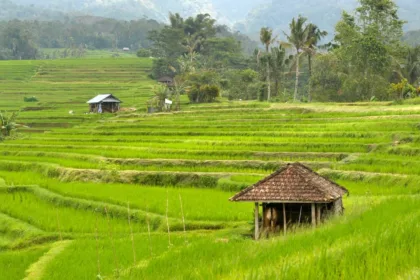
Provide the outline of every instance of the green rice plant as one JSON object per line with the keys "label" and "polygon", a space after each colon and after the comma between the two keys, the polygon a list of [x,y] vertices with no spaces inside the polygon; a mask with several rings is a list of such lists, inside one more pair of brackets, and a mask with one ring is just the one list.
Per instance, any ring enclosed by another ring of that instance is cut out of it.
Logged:
{"label": "green rice plant", "polygon": [[[19,219],[29,224],[37,227],[45,231],[54,232],[58,232],[55,211],[58,211],[59,220],[63,221],[61,224],[61,230],[65,233],[94,233],[94,223],[95,219],[98,214],[93,211],[85,211],[63,205],[61,206],[55,206],[47,202],[41,200],[32,194],[25,192],[15,192],[7,193],[1,192],[0,195],[2,202],[0,206],[0,211],[14,218]],[[126,221],[118,218],[113,218],[112,222],[117,233],[121,233],[128,232]],[[99,231],[102,233],[106,232],[106,222],[102,215],[99,219]]]}
{"label": "green rice plant", "polygon": [[[146,279],[166,279],[172,275],[184,279],[193,279],[198,276],[205,278],[229,278],[234,277],[254,279],[271,279],[280,277],[284,279],[308,279],[308,277],[320,279],[354,279],[355,275],[359,279],[381,279],[399,275],[414,267],[419,265],[419,231],[420,213],[417,209],[420,200],[413,198],[404,199],[390,200],[371,207],[364,211],[348,215],[343,219],[338,219],[315,231],[307,231],[286,237],[277,238],[256,243],[250,240],[234,241],[215,243],[211,237],[205,241],[198,242],[178,253],[173,253],[164,258],[153,260],[146,266],[138,268],[133,272],[132,277]],[[405,214],[403,219],[392,214],[397,212]],[[198,263],[207,263],[203,267]]]}
{"label": "green rice plant", "polygon": [[23,222],[17,219],[11,218],[11,217],[0,212],[0,251],[3,249],[11,248],[13,249],[26,247],[37,244],[48,242],[52,240],[56,240],[57,236],[53,234],[48,234],[37,228],[29,224]]}
{"label": "green rice plant", "polygon": [[[109,53],[91,53],[92,58],[43,61],[0,61],[0,95],[2,110],[20,111],[18,122],[26,125],[17,139],[0,143],[0,211],[0,271],[10,279],[22,279],[30,264],[40,260],[45,279],[86,279],[96,277],[99,271],[103,279],[310,279],[415,279],[418,267],[419,181],[419,105],[411,104],[395,105],[380,102],[341,104],[284,104],[222,100],[216,104],[188,104],[187,96],[181,96],[182,111],[171,113],[145,114],[144,107],[156,83],[147,77],[153,60],[133,58],[108,58]],[[286,163],[297,161],[302,162],[349,189],[350,197],[344,197],[345,215],[329,221],[316,230],[302,228],[287,236],[256,242],[250,240],[252,205],[245,203],[231,203],[228,199],[236,192],[253,184]],[[85,102],[98,94],[111,92],[123,100],[123,110],[117,114],[85,114],[88,109]],[[35,246],[63,238],[74,240],[57,254],[46,254],[48,261],[38,257],[47,250],[54,250],[55,245]],[[127,202],[130,206],[130,222],[133,228],[136,261],[134,265],[127,213]],[[173,246],[169,249],[165,219],[166,211]],[[23,96],[35,96],[41,101],[31,104],[24,102]],[[188,244],[185,244],[183,216]]]}
{"label": "green rice plant", "polygon": [[[121,206],[117,209],[114,209],[113,214],[116,218],[118,216],[125,219],[126,207],[126,203],[129,202],[132,208],[149,212],[149,220],[155,220],[155,228],[159,226],[159,217],[154,217],[153,213],[160,215],[165,215],[165,210],[166,188],[140,185],[117,184],[84,183],[70,182],[72,183],[61,182],[52,178],[45,178],[34,173],[28,172],[16,173],[12,176],[15,173],[8,173],[7,181],[13,181],[17,184],[30,182],[34,183],[38,183],[44,188],[54,192],[50,193],[40,188],[32,187],[28,191],[35,191],[35,194],[43,200],[54,202],[60,205],[72,206],[77,209],[90,211],[97,208],[103,209],[109,202],[108,208],[112,208],[112,204]],[[181,219],[180,212],[180,207],[178,199],[180,193],[183,198],[183,202],[184,214],[187,221],[204,221],[203,225],[207,224],[212,225],[207,221],[244,221],[248,220],[250,213],[247,206],[243,204],[232,204],[227,200],[234,194],[216,190],[210,190],[187,188],[175,188],[167,187],[169,194],[169,217],[176,219]],[[135,219],[141,220],[145,216],[140,216]],[[187,226],[193,227],[192,222]],[[81,201],[73,198],[85,199]],[[55,193],[63,195],[58,197]],[[110,214],[113,209],[109,209]]]}
{"label": "green rice plant", "polygon": [[36,262],[50,247],[47,245],[41,245],[43,246],[38,246],[21,250],[3,251],[0,250],[0,263],[1,279],[23,279],[26,275],[26,271],[32,263]]}
{"label": "green rice plant", "polygon": [[[121,266],[118,270],[115,266],[113,253],[109,238],[101,238],[99,242],[101,273],[104,278],[111,279],[119,278],[126,279],[132,277],[132,271],[138,267],[147,266],[151,260],[149,250],[148,236],[145,234],[137,234],[134,236],[135,248],[135,253],[137,258],[135,267],[133,264],[130,236],[119,238],[115,241],[117,249],[116,253]],[[46,270],[45,279],[76,279],[95,278],[97,274],[96,263],[96,245],[94,240],[90,239],[80,239],[70,244],[72,245],[50,263]],[[153,249],[154,258],[164,258],[168,253],[177,251],[182,249],[185,245],[184,239],[181,233],[173,233],[171,237],[172,248],[168,249],[167,242],[167,236],[164,234],[151,234],[151,241],[153,245]],[[191,234],[190,237],[198,241],[204,238],[198,234]],[[81,256],[78,258],[74,258],[75,255]]]}

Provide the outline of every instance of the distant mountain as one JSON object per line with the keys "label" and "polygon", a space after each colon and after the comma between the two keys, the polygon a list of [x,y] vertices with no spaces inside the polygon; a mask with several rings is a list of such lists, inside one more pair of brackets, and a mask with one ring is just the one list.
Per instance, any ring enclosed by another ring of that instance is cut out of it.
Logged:
{"label": "distant mountain", "polygon": [[52,10],[43,7],[30,5],[21,5],[15,2],[18,1],[4,0],[0,0],[0,20],[21,19],[40,19],[49,20],[62,19],[65,17],[65,13],[63,13],[57,10]]}
{"label": "distant mountain", "polygon": [[420,45],[420,30],[416,30],[414,31],[410,31],[405,34],[403,39],[409,44],[413,46]]}
{"label": "distant mountain", "polygon": [[[15,8],[20,7],[21,10],[29,9],[33,14],[28,13],[20,14],[17,12],[7,13],[5,12],[0,14],[0,19],[9,19],[17,17],[22,18],[35,18],[39,15],[35,9],[52,12],[86,14],[128,20],[147,17],[166,22],[169,12],[177,12],[184,16],[189,16],[201,13],[209,13],[221,23],[232,26],[238,21],[243,20],[250,11],[262,4],[269,2],[271,0],[244,0],[240,1],[210,0],[63,0],[59,1],[55,0],[12,0]],[[11,0],[0,0],[1,7],[8,5],[11,11]]]}
{"label": "distant mountain", "polygon": [[[312,22],[316,24],[322,29],[327,31],[332,35],[336,23],[340,20],[342,11],[345,10],[351,13],[357,7],[359,2],[356,0],[301,0],[297,1],[287,0],[282,1],[276,0],[270,0],[270,2],[257,8],[252,10],[243,21],[235,24],[236,29],[248,34],[254,34],[258,32],[262,26],[268,26],[274,28],[275,32],[283,37],[283,31],[288,31],[288,25],[292,19],[300,14],[308,18]],[[399,8],[399,12],[400,18],[406,20],[405,30],[420,29],[420,6],[418,0],[397,0],[395,1]]]}
{"label": "distant mountain", "polygon": [[[203,13],[209,13],[221,23],[226,24],[246,34],[253,34],[257,37],[261,26],[268,26],[273,28],[277,34],[282,35],[282,31],[287,29],[292,18],[300,14],[308,17],[311,22],[315,23],[323,29],[332,33],[335,25],[339,19],[343,10],[353,11],[357,4],[358,0],[229,0],[95,0],[0,0],[0,19],[23,18],[34,18],[41,19],[46,17],[54,18],[65,13],[80,15],[84,14],[128,20],[146,17],[166,22],[169,12],[179,12],[183,17]],[[395,0],[400,9],[400,17],[408,21],[404,29],[409,30],[420,29],[420,6],[417,0]]]}

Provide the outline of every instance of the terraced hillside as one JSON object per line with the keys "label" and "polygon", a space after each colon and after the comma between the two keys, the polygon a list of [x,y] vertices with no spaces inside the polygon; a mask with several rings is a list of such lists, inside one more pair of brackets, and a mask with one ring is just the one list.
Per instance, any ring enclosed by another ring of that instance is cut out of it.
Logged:
{"label": "terraced hillside", "polygon": [[[31,127],[20,131],[17,138],[0,144],[0,279],[91,279],[95,278],[122,279],[418,279],[420,275],[420,134],[420,105],[362,104],[317,104],[305,105],[232,102],[198,105],[182,105],[183,112],[145,115],[145,101],[151,96],[153,83],[145,77],[151,61],[135,59],[92,59],[1,63],[0,109],[20,110],[20,121]],[[296,233],[257,242],[251,240],[252,205],[228,202],[233,193],[269,174],[284,163],[300,161],[347,187],[352,194],[344,200],[346,211],[344,216],[330,221],[318,229],[296,229]],[[86,115],[87,107],[85,103],[92,95],[111,91],[123,100],[125,108],[135,108],[115,115]],[[23,97],[35,95],[40,101],[32,104],[23,101]]]}

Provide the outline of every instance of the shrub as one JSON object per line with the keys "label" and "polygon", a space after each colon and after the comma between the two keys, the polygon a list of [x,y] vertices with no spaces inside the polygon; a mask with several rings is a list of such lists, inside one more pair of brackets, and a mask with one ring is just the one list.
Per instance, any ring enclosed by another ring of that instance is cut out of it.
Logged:
{"label": "shrub", "polygon": [[17,125],[15,122],[15,121],[17,117],[17,113],[12,113],[12,114],[8,116],[4,113],[0,112],[0,140],[3,135],[3,137],[10,136],[11,132],[16,129]]}
{"label": "shrub", "polygon": [[150,57],[152,54],[151,50],[143,48],[142,48],[138,50],[137,53],[137,57]]}
{"label": "shrub", "polygon": [[407,79],[403,79],[398,83],[391,83],[389,89],[390,94],[396,98],[397,99],[404,99],[414,97],[417,95],[417,91],[418,91],[415,87],[410,84],[409,84]]}
{"label": "shrub", "polygon": [[188,96],[190,100],[190,102],[195,103],[203,103],[208,102],[206,103],[214,102],[216,98],[220,96],[220,90],[218,86],[214,85],[204,85],[199,87],[195,86],[191,87],[189,93],[188,91]]}
{"label": "shrub", "polygon": [[38,99],[34,96],[30,97],[24,97],[24,102],[38,102]]}

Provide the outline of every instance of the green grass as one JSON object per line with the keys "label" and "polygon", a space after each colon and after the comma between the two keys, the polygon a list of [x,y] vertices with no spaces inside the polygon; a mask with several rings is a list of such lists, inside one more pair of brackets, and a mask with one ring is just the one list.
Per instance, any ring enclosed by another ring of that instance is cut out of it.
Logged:
{"label": "green grass", "polygon": [[0,263],[1,279],[12,279],[10,280],[19,279],[23,279],[26,274],[25,272],[29,267],[32,263],[36,262],[38,258],[48,250],[48,246],[43,246],[41,247],[35,247],[28,249],[16,251],[0,251]]}
{"label": "green grass", "polygon": [[[135,58],[128,54],[113,59],[110,52],[89,52],[86,58],[31,61],[0,61],[0,110],[19,111],[18,122],[26,125],[0,146],[0,276],[7,267],[6,279],[22,279],[29,265],[41,279],[93,279],[99,274],[105,279],[408,279],[418,279],[419,258],[420,132],[420,107],[415,100],[398,106],[391,103],[317,104],[283,104],[249,101],[243,102],[221,99],[211,104],[188,104],[187,96],[182,96],[181,112],[146,114],[146,102],[152,96],[155,83],[147,77],[153,60]],[[344,198],[345,214],[326,223],[317,229],[299,228],[292,234],[258,242],[251,241],[252,203],[232,203],[227,200],[236,192],[256,182],[286,163],[296,161],[303,163],[347,188],[351,195]],[[87,114],[86,101],[98,94],[111,92],[122,100],[125,110],[116,114]],[[127,207],[129,202],[136,259],[134,263]],[[39,102],[24,102],[24,97],[35,96]],[[60,235],[68,245],[54,249],[61,244]],[[171,230],[168,237],[167,221]],[[106,208],[111,219],[107,220]]]}
{"label": "green grass", "polygon": [[[151,261],[147,267],[136,269],[131,278],[136,279],[142,278],[153,279],[167,279],[176,274],[178,279],[219,279],[223,278],[228,279],[277,279],[388,279],[402,274],[419,265],[419,253],[420,213],[418,209],[419,199],[399,199],[395,201],[388,201],[375,206],[360,214],[354,214],[340,220],[336,220],[328,225],[314,232],[310,231],[286,237],[256,243],[250,240],[237,241],[233,240],[226,243],[215,243],[210,240],[199,242],[190,247],[184,249],[181,253],[175,252],[163,258]],[[401,218],[394,215],[395,211],[405,216]]]}

